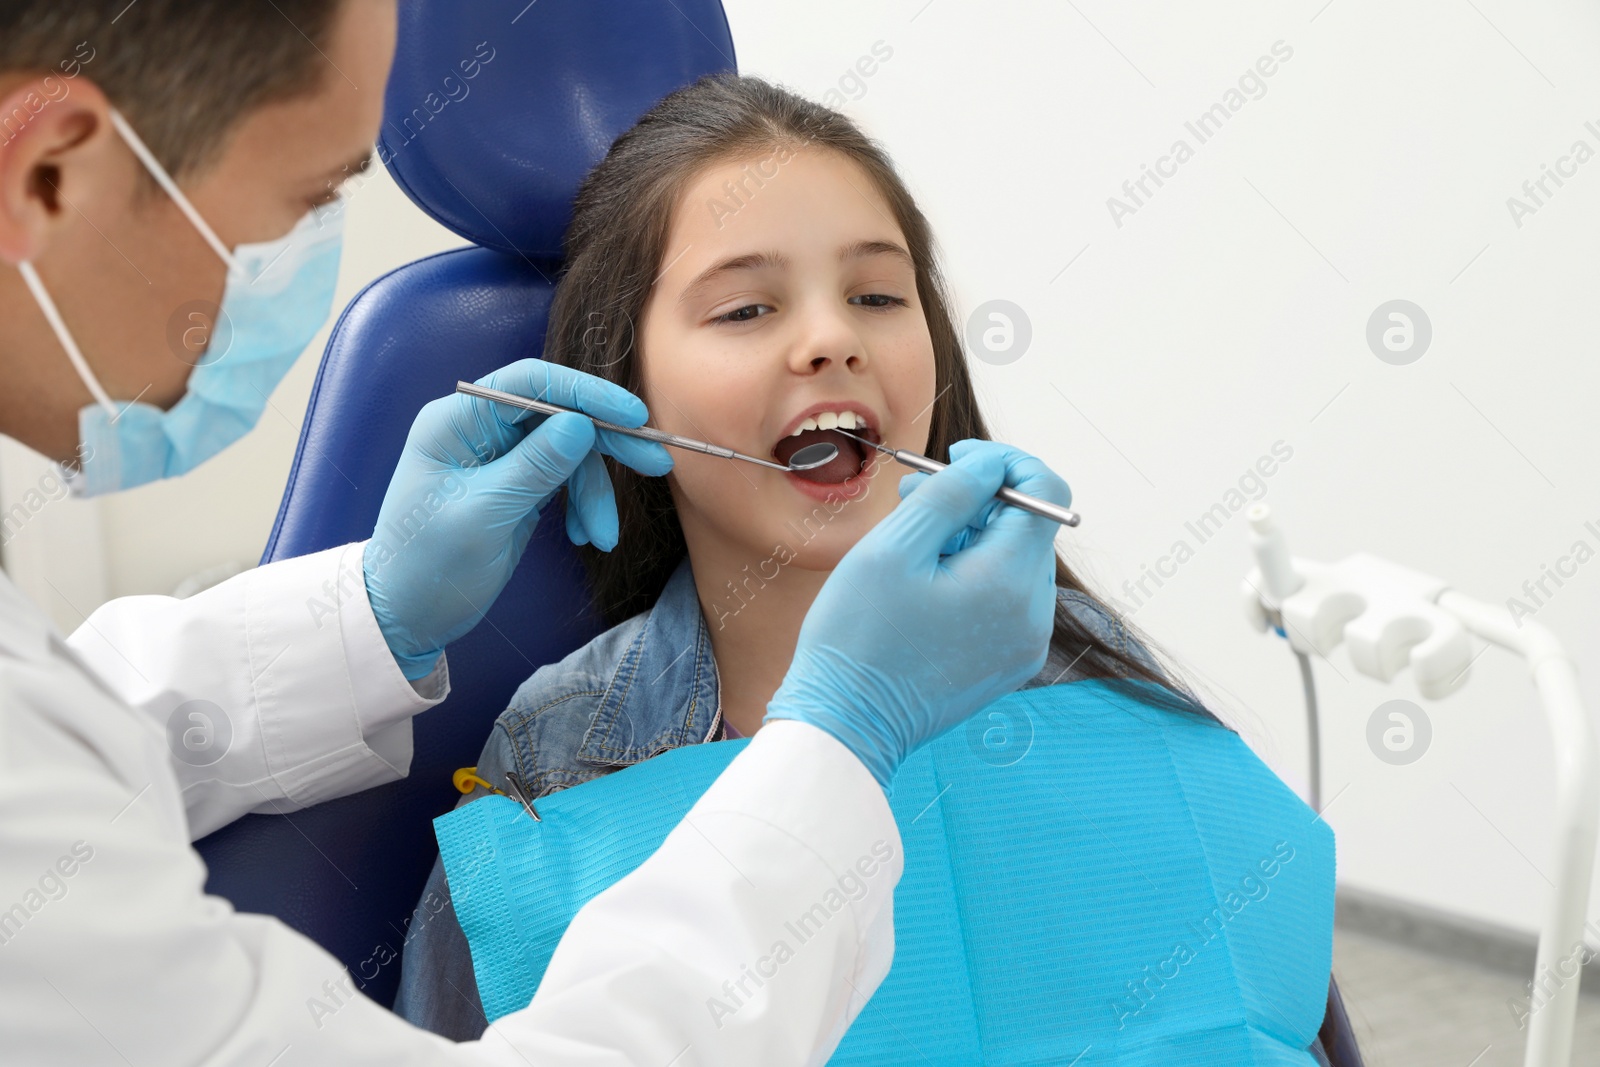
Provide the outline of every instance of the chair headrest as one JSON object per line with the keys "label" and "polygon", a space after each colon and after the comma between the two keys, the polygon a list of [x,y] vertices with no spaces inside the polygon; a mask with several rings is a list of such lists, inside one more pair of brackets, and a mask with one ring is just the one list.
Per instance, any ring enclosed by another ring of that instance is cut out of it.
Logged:
{"label": "chair headrest", "polygon": [[385,117],[377,154],[409,197],[436,220],[474,243],[533,258],[558,259],[578,185],[621,133],[664,96],[710,72],[737,69],[732,41],[721,0],[412,0],[400,6],[399,43],[385,98]]}

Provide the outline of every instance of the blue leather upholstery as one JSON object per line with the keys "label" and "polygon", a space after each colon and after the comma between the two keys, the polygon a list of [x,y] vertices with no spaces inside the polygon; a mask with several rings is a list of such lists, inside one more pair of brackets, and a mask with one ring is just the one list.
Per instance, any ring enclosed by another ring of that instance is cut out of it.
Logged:
{"label": "blue leather upholstery", "polygon": [[[618,135],[663,95],[705,73],[734,67],[733,46],[719,0],[607,0],[605,4],[480,0],[467,6],[440,0],[410,0],[401,6],[401,37],[388,89],[379,157],[418,206],[477,245],[408,264],[371,284],[344,310],[324,355],[287,486],[262,563],[368,538],[413,417],[427,401],[519,358],[540,355],[560,246],[578,183]],[[415,754],[408,779],[297,813],[249,816],[198,843],[210,871],[208,890],[230,899],[239,910],[275,915],[333,952],[367,994],[386,1006],[393,1002],[407,926],[437,852],[430,819],[453,807],[452,770],[474,762],[489,729],[519,683],[542,664],[557,660],[599,632],[577,557],[565,536],[559,506],[548,508],[516,574],[481,624],[448,650],[453,692],[443,704],[415,720]]]}
{"label": "blue leather upholstery", "polygon": [[1318,1042],[1325,1057],[1331,1067],[1364,1067],[1364,1062],[1354,1035],[1352,1026],[1348,1017],[1341,993],[1334,979],[1330,975],[1330,991],[1324,1020],[1319,1032]]}
{"label": "blue leather upholstery", "polygon": [[[395,66],[389,82],[379,154],[409,196],[443,224],[477,244],[538,259],[559,257],[577,186],[616,137],[668,92],[711,71],[736,68],[734,49],[720,0],[619,0],[531,3],[527,0],[474,0],[469,4],[409,0],[400,6],[400,37]],[[493,53],[468,80],[474,58]]]}

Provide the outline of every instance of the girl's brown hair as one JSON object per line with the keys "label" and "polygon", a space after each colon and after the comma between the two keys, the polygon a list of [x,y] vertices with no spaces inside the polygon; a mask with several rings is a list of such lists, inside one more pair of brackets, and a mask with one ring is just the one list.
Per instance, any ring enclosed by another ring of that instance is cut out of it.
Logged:
{"label": "girl's brown hair", "polygon": [[[888,202],[914,261],[918,293],[930,330],[936,369],[936,395],[926,454],[947,463],[949,445],[964,438],[988,439],[938,266],[931,228],[883,150],[845,116],[754,77],[718,73],[668,95],[618,139],[581,185],[565,240],[566,265],[551,306],[544,358],[611,380],[639,396],[645,391],[633,334],[661,265],[673,211],[687,184],[708,165],[729,159],[758,158],[783,148],[817,147],[838,153],[862,168]],[[607,457],[619,515],[619,546],[608,554],[586,545],[581,550],[602,617],[612,625],[651,607],[687,549],[666,480],[644,477]],[[1081,677],[1101,678],[1157,704],[1215,719],[1194,694],[1122,643],[1107,643],[1065,604],[1058,602],[1051,641],[1051,663],[1063,660]],[[1123,634],[1132,628],[1090,593],[1058,554],[1056,585],[1082,593]],[[1156,684],[1157,691],[1128,688],[1129,679]]]}

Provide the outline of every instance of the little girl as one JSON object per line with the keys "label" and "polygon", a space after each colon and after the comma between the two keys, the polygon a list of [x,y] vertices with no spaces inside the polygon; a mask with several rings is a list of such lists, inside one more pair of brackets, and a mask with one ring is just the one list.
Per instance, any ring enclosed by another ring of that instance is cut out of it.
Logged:
{"label": "little girl", "polygon": [[[704,79],[667,97],[621,136],[582,185],[566,240],[567,264],[551,309],[544,357],[608,379],[644,398],[655,426],[782,462],[817,440],[839,446],[835,461],[802,475],[681,451],[666,479],[650,479],[607,460],[620,518],[616,550],[582,549],[598,604],[612,628],[559,663],[538,669],[498,720],[479,762],[478,776],[502,788],[510,771],[534,799],[680,746],[753,734],[790,663],[804,615],[834,566],[897,502],[902,469],[835,429],[946,461],[953,442],[987,436],[937,265],[930,226],[881,149],[844,116],[757,79],[725,75]],[[1189,691],[1168,677],[1117,615],[1091,595],[1058,556],[1056,618],[1046,667],[1025,688],[1089,678],[1154,682],[1168,710],[1215,719]],[[421,910],[405,956],[397,1013],[458,1040],[478,1037],[485,1027],[465,938],[448,907]],[[447,898],[443,868],[436,863],[424,900]]]}

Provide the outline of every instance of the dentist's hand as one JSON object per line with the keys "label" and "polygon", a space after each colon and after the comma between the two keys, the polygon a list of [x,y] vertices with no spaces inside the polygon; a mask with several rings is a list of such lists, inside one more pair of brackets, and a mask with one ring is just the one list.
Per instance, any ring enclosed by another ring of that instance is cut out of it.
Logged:
{"label": "dentist's hand", "polygon": [[1003,484],[1064,506],[1072,500],[1069,486],[1038,459],[1001,443],[965,439],[950,447],[951,465],[934,475],[912,474],[901,480],[903,502],[848,552],[826,581],[803,622],[792,666],[769,705],[766,718],[803,720],[821,728],[850,748],[885,788],[907,756],[984,705],[1008,693],[1044,668],[1056,605],[1054,538],[1058,524],[991,498]]}
{"label": "dentist's hand", "polygon": [[[428,403],[416,417],[363,557],[365,584],[379,627],[407,679],[417,680],[431,672],[445,646],[468,632],[494,602],[517,565],[546,503],[566,484],[568,491],[566,530],[574,543],[592,543],[607,552],[617,544],[618,524],[613,489],[600,456],[606,454],[646,475],[662,475],[672,468],[672,458],[661,444],[597,429],[590,420],[576,414],[546,415],[456,393]],[[584,411],[600,419],[629,427],[641,426],[648,416],[644,403],[628,391],[590,375],[537,359],[525,359],[494,372],[477,384]]]}

